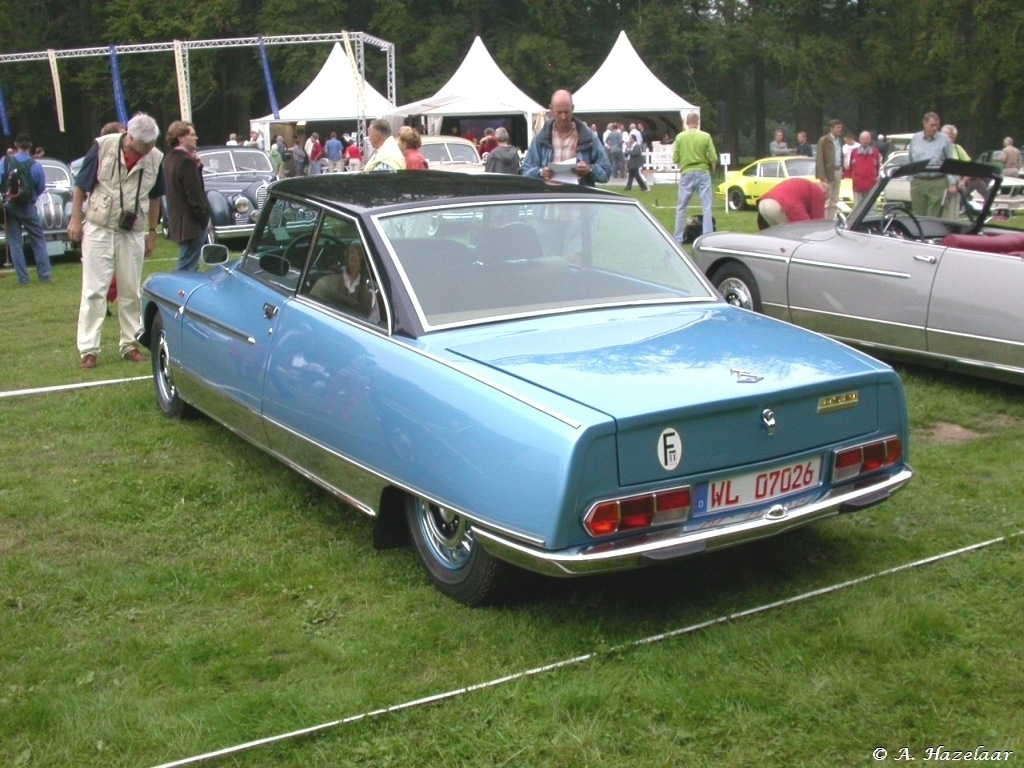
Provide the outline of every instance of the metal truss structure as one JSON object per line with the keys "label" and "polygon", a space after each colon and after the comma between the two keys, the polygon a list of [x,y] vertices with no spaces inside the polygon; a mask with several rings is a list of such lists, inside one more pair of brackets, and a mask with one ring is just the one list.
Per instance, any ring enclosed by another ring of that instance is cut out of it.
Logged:
{"label": "metal truss structure", "polygon": [[[359,77],[357,82],[361,84],[365,79],[365,45],[370,44],[385,53],[387,61],[387,98],[389,105],[394,106],[396,99],[395,72],[395,47],[393,43],[362,32],[341,32],[201,40],[195,40],[119,45],[115,49],[118,55],[125,54],[164,52],[174,52],[179,83],[179,96],[182,119],[191,120],[191,87],[189,73],[189,51],[200,50],[277,45],[285,45],[330,42],[342,42]],[[7,54],[0,54],[0,63],[43,61],[101,56],[108,57],[111,51],[108,46]],[[359,135],[365,135],[365,114],[361,114],[359,120]],[[361,113],[364,105],[360,102]]]}

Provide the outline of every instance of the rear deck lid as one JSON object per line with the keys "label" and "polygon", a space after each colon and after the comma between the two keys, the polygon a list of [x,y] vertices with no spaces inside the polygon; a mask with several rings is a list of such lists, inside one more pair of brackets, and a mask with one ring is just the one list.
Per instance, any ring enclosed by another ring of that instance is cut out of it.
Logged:
{"label": "rear deck lid", "polygon": [[[894,376],[887,366],[832,340],[772,319],[724,305],[584,313],[551,319],[492,338],[450,345],[450,351],[607,414],[616,424],[620,484],[629,485],[724,468],[803,452],[845,438],[868,434],[877,429],[877,388],[880,376]],[[676,466],[665,466],[663,450],[665,430],[673,430],[681,440],[682,459]]]}

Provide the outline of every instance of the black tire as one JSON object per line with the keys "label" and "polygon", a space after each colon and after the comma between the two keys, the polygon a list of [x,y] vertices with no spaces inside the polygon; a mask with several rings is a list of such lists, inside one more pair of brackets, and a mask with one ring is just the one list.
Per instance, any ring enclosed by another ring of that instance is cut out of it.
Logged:
{"label": "black tire", "polygon": [[736,262],[729,262],[716,269],[710,279],[716,288],[730,304],[763,313],[763,309],[760,293],[756,281],[748,268],[743,264]]}
{"label": "black tire", "polygon": [[419,497],[406,496],[406,515],[409,529],[415,550],[431,581],[442,593],[463,604],[471,607],[494,603],[507,596],[513,575],[518,569],[491,556],[474,538],[471,525],[463,516]]}
{"label": "black tire", "polygon": [[742,211],[747,209],[746,197],[741,189],[737,187],[729,188],[727,195],[728,203],[728,207],[730,211]]}
{"label": "black tire", "polygon": [[166,342],[166,337],[162,315],[158,311],[153,321],[150,346],[152,367],[156,394],[157,405],[166,417],[176,419],[184,419],[193,417],[196,413],[192,406],[182,400],[173,382],[170,366],[170,360]]}

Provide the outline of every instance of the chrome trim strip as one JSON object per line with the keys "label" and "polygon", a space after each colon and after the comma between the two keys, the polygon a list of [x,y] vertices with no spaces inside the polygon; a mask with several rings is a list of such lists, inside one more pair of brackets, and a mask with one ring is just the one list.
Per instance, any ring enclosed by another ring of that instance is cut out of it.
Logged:
{"label": "chrome trim strip", "polygon": [[802,259],[798,257],[793,257],[792,263],[806,266],[817,267],[834,270],[842,272],[850,272],[888,277],[893,277],[903,279],[910,279],[909,273],[858,267],[823,262],[807,259]]}
{"label": "chrome trim strip", "polygon": [[[881,325],[918,331],[926,331],[926,327],[873,318],[828,311],[800,306],[790,306],[791,313],[801,313],[812,315],[843,319],[844,320],[859,321],[877,325]],[[846,339],[849,337],[844,337],[834,334],[825,334],[833,338],[841,338]]]}
{"label": "chrome trim strip", "polygon": [[[699,249],[701,253],[705,252],[757,259],[768,261],[784,263],[788,263],[792,257],[761,253],[756,251],[749,251],[732,248],[728,248],[709,246],[702,244]],[[796,243],[793,247],[795,251]]]}
{"label": "chrome trim strip", "polygon": [[247,223],[249,224],[213,225],[214,238],[228,236],[249,236],[255,228],[255,223]]}
{"label": "chrome trim strip", "polygon": [[972,342],[988,342],[1023,348],[1024,350],[1024,342],[1013,341],[1009,339],[997,338],[940,329],[928,328],[928,332],[944,336],[968,340]]}
{"label": "chrome trim strip", "polygon": [[[460,507],[386,475],[305,435],[300,434],[290,427],[264,415],[263,420],[266,424],[312,447],[318,451],[329,455],[354,467],[369,477],[376,478],[401,490],[457,512],[474,523],[474,531],[489,530],[500,531],[502,535],[543,547],[544,540],[538,537],[530,536],[496,524],[480,522],[475,516]],[[260,446],[265,451],[302,475],[340,497],[371,517],[376,517],[377,510],[365,503],[359,501],[318,475],[277,452],[264,446]]]}
{"label": "chrome trim strip", "polygon": [[787,510],[769,507],[762,518],[716,528],[687,531],[671,530],[623,540],[553,552],[534,549],[501,537],[488,530],[475,528],[474,532],[480,542],[492,555],[533,571],[552,576],[573,576],[615,571],[640,567],[657,560],[666,560],[691,554],[731,546],[777,534],[840,513],[844,506],[868,505],[882,500],[906,485],[915,474],[909,465],[900,470],[884,477],[870,486],[857,488],[855,482],[842,486],[848,490],[832,490],[824,497],[803,507]]}

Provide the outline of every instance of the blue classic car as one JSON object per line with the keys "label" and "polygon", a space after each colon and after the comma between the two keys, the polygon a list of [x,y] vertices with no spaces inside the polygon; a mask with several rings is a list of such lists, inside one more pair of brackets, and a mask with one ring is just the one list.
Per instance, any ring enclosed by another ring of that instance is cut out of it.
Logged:
{"label": "blue classic car", "polygon": [[444,593],[469,606],[493,602],[521,580],[522,569],[555,576],[574,576],[650,565],[782,532],[840,512],[856,511],[883,501],[909,481],[907,413],[901,381],[889,367],[851,348],[788,324],[727,304],[638,201],[598,190],[498,175],[473,176],[430,171],[291,178],[275,184],[243,256],[230,262],[224,246],[206,245],[207,272],[154,274],[145,284],[143,341],[152,351],[157,404],[171,418],[202,411],[374,519],[374,544],[380,548],[411,542],[431,579]]}

